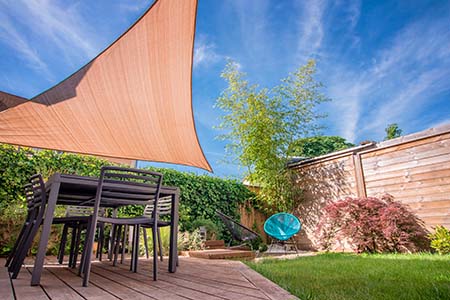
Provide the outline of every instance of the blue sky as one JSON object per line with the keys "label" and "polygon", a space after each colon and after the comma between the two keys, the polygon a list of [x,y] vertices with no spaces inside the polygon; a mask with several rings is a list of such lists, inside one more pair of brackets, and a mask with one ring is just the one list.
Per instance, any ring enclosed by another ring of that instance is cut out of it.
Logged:
{"label": "blue sky", "polygon": [[[318,109],[329,116],[320,122],[327,127],[321,133],[329,135],[340,135],[355,143],[365,140],[383,140],[386,124],[397,122],[405,134],[411,133],[450,122],[450,1],[301,1],[229,0],[219,1],[199,0],[196,35],[193,80],[193,100],[195,121],[201,145],[217,176],[240,177],[243,171],[238,165],[224,163],[224,143],[216,140],[218,132],[211,127],[219,123],[220,112],[212,106],[225,85],[219,75],[229,57],[235,60],[248,75],[249,81],[271,88],[311,57],[317,60],[317,77],[325,86],[324,93],[333,100]],[[85,64],[113,41],[135,21],[151,4],[153,0],[119,1],[0,0],[0,90],[27,97],[31,97],[60,81]],[[176,167],[180,169],[203,173],[196,168]]]}

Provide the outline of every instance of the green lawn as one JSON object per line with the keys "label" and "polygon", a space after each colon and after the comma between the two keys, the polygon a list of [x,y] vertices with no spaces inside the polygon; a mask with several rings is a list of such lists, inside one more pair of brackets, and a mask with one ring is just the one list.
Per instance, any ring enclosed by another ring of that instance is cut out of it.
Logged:
{"label": "green lawn", "polygon": [[360,299],[369,300],[376,299],[385,300],[392,299],[398,300],[403,299],[407,300],[422,299],[426,300],[443,299],[450,299],[450,255],[442,256],[431,254],[385,254],[363,255],[335,253],[331,254],[320,254],[316,256],[298,258],[290,260],[280,260],[268,259],[258,263],[252,262],[246,263],[252,268],[301,299],[327,300]]}

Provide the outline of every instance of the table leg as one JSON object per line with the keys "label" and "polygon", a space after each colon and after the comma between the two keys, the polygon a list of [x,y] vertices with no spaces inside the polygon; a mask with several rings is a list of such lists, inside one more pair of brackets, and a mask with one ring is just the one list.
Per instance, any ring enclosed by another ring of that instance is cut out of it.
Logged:
{"label": "table leg", "polygon": [[169,264],[169,272],[173,273],[176,272],[177,261],[178,257],[177,241],[178,227],[179,211],[178,207],[179,203],[179,191],[172,196],[171,218],[170,235]]}
{"label": "table leg", "polygon": [[55,181],[51,186],[43,223],[41,235],[39,245],[37,252],[34,266],[32,275],[31,284],[33,286],[40,284],[40,279],[43,269],[45,255],[48,242],[49,238],[55,210],[57,199],[59,193],[60,183]]}

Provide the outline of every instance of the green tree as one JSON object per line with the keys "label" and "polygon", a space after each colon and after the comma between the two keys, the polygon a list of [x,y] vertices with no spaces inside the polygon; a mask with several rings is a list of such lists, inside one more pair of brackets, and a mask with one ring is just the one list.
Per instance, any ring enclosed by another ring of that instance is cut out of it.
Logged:
{"label": "green tree", "polygon": [[337,136],[315,136],[313,137],[303,138],[298,140],[294,142],[293,149],[292,151],[295,156],[308,157],[315,157],[356,146],[349,142],[344,138]]}
{"label": "green tree", "polygon": [[261,187],[258,197],[262,200],[266,209],[273,211],[290,210],[298,195],[298,191],[293,183],[294,175],[286,165],[293,152],[295,141],[316,132],[320,128],[315,121],[323,116],[315,111],[316,106],[322,102],[328,100],[320,91],[322,84],[314,79],[315,70],[315,61],[311,60],[280,82],[282,83],[272,89],[260,88],[256,85],[250,85],[245,78],[245,74],[240,71],[236,63],[229,61],[221,75],[227,81],[228,85],[217,100],[215,105],[225,113],[218,128],[226,132],[218,137],[228,142],[226,149],[228,154],[237,159],[240,164],[247,168],[247,180]]}
{"label": "green tree", "polygon": [[386,136],[384,140],[388,140],[396,138],[401,136],[402,132],[397,123],[392,123],[394,124],[390,124],[385,128]]}

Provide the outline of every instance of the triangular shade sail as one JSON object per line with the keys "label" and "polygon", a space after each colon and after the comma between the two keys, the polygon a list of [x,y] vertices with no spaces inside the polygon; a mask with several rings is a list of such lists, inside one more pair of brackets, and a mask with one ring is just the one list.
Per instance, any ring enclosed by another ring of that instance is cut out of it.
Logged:
{"label": "triangular shade sail", "polygon": [[52,88],[29,100],[9,94],[0,92],[0,142],[19,145],[112,157],[154,161],[175,163],[199,167],[211,171],[197,139],[192,110],[191,88],[194,38],[197,0],[157,0],[149,10],[125,33],[109,47],[89,63],[68,78]]}

